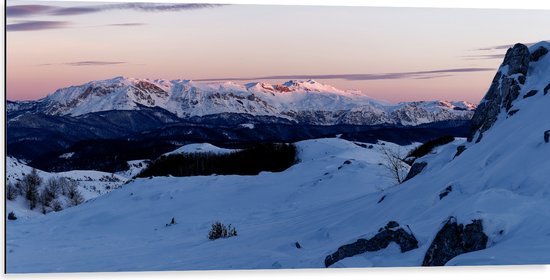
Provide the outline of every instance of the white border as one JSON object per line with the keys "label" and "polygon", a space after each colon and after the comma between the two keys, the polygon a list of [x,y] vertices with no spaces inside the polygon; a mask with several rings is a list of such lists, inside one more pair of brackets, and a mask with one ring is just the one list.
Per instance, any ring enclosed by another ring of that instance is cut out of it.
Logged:
{"label": "white border", "polygon": [[[533,280],[542,279],[550,279],[550,266],[528,266],[489,266],[467,267],[423,268],[375,268],[353,269],[310,269],[288,270],[263,270],[237,271],[233,270],[215,271],[150,272],[93,273],[39,274],[0,275],[0,278],[15,279],[99,279],[105,280],[114,279],[221,279],[227,280],[240,279],[297,279],[304,280],[313,279],[317,280],[332,279],[397,279],[402,280],[427,279],[450,280],[455,279],[466,280],[477,279],[492,280],[525,279]],[[499,1],[487,0],[367,0],[268,0],[261,1],[253,0],[197,0],[193,1],[171,0],[72,0],[72,2],[146,2],[169,3],[218,3],[223,4],[304,5],[343,6],[407,7],[469,8],[512,9],[541,9],[550,10],[550,1],[542,0],[523,0],[519,1],[503,0]],[[2,87],[2,101],[0,105],[0,110],[4,113],[4,87]],[[4,182],[4,163],[2,159],[0,165],[2,171],[0,177]],[[2,137],[1,152],[5,156],[4,137]],[[4,84],[3,66],[1,67],[1,79]],[[17,4],[17,0],[7,0],[9,4]],[[0,127],[3,131],[4,121],[2,116]],[[1,253],[2,271],[3,269],[4,257]],[[3,0],[2,11],[6,4]],[[3,202],[4,196],[2,191],[1,197]],[[2,55],[2,64],[4,64],[4,59]],[[4,38],[2,37],[2,47]],[[4,231],[3,224],[1,230]]]}

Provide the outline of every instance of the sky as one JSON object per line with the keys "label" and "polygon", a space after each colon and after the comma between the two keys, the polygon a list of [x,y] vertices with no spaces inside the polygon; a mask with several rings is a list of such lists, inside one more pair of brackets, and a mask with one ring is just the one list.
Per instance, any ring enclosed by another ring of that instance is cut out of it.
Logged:
{"label": "sky", "polygon": [[360,90],[368,96],[393,102],[420,100],[462,100],[477,103],[486,92],[507,48],[516,42],[531,43],[550,39],[550,10],[503,10],[471,9],[349,7],[257,5],[159,4],[34,1],[7,0],[7,100],[32,100],[42,98],[60,88],[118,76],[155,79],[190,79],[198,81],[232,80],[241,83],[256,81],[279,83],[292,79],[312,79],[344,89]]}

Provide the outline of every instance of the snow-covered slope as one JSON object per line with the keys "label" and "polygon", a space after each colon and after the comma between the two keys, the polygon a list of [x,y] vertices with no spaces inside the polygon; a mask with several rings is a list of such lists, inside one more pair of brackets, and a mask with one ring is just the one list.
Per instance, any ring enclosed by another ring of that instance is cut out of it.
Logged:
{"label": "snow-covered slope", "polygon": [[392,104],[370,98],[358,91],[346,91],[311,80],[304,81],[292,80],[279,85],[263,83],[251,83],[242,85],[231,82],[213,83],[197,82],[186,80],[153,80],[118,77],[108,80],[94,81],[81,85],[60,89],[44,98],[34,102],[9,102],[8,111],[29,110],[54,115],[64,115],[77,116],[94,112],[114,110],[140,110],[141,106],[152,107],[160,107],[181,117],[205,116],[226,113],[250,114],[256,116],[271,116],[304,123],[328,125],[329,124],[389,124],[414,125],[430,122],[459,119],[464,121],[472,116],[475,105],[464,102],[448,102],[444,101],[416,102]]}
{"label": "snow-covered slope", "polygon": [[[341,220],[352,208],[354,212],[363,207],[360,201],[367,196],[379,197],[382,191],[394,183],[380,164],[382,147],[398,147],[390,143],[364,148],[342,139],[321,139],[298,142],[301,162],[282,173],[264,172],[256,176],[202,176],[181,178],[161,177],[150,179],[139,179],[101,197],[73,208],[23,221],[10,221],[8,228],[8,272],[27,271],[95,271],[242,268],[320,267],[325,253],[339,245],[339,239],[335,238],[345,232],[353,236],[358,228],[350,224],[337,233],[333,228],[350,222]],[[211,224],[217,220],[235,225],[240,235],[229,239],[210,241],[206,237]],[[300,251],[293,245],[299,241],[305,248]],[[173,216],[177,224],[166,227]],[[40,230],[45,224],[51,229],[46,232]],[[45,256],[55,255],[56,259]]]}

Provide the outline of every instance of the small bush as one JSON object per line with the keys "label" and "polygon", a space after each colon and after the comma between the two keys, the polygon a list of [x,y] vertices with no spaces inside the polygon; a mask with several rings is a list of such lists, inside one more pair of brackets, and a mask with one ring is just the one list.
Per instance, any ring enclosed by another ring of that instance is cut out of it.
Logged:
{"label": "small bush", "polygon": [[394,150],[386,148],[382,148],[381,150],[383,154],[383,162],[379,163],[388,171],[390,178],[394,179],[397,184],[401,184],[406,177],[409,168],[407,164],[403,159],[403,154],[401,150]]}
{"label": "small bush", "polygon": [[237,233],[236,228],[231,226],[231,223],[227,226],[219,222],[214,222],[216,223],[213,223],[210,231],[208,234],[208,239],[213,240],[221,238],[226,238],[234,236],[237,236]]}
{"label": "small bush", "polygon": [[13,211],[9,213],[7,218],[9,219],[7,220],[16,220],[17,218]]}
{"label": "small bush", "polygon": [[71,206],[76,206],[84,202],[84,198],[78,189],[78,183],[74,181],[69,181],[71,182],[67,187],[67,197],[69,198],[69,202]]}
{"label": "small bush", "polygon": [[6,197],[7,199],[12,201],[16,199],[19,194],[19,189],[17,188],[10,182],[9,184],[8,182],[6,193]]}
{"label": "small bush", "polygon": [[452,136],[444,136],[428,141],[414,149],[407,155],[407,159],[409,157],[419,158],[429,153],[436,147],[447,144],[455,140],[456,139]]}
{"label": "small bush", "polygon": [[63,206],[62,206],[61,202],[60,202],[56,199],[51,202],[51,207],[53,211],[58,212],[62,210],[63,210]]}

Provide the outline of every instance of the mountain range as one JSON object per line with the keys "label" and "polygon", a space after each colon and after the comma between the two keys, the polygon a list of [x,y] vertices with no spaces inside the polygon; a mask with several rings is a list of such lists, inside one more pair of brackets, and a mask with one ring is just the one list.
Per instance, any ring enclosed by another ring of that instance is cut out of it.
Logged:
{"label": "mountain range", "polygon": [[[88,82],[82,85],[63,88],[41,99],[33,101],[7,101],[7,155],[26,160],[33,166],[49,171],[62,171],[95,168],[110,172],[124,170],[127,161],[154,157],[170,151],[181,145],[198,142],[208,142],[224,146],[245,145],[256,142],[291,142],[315,138],[340,135],[346,139],[372,142],[384,140],[405,144],[415,142],[422,142],[441,135],[466,136],[476,105],[465,102],[431,101],[405,102],[394,104],[373,99],[357,91],[342,90],[312,80],[304,81],[293,80],[277,85],[257,82],[242,85],[231,82],[197,82],[186,80],[153,80],[118,77],[112,79]],[[74,154],[72,158],[59,157],[68,153]]]}
{"label": "mountain range", "polygon": [[111,111],[134,111],[146,108],[161,108],[183,119],[224,114],[242,114],[275,118],[294,123],[321,125],[378,125],[385,124],[409,126],[438,121],[455,120],[466,120],[472,117],[476,105],[465,102],[430,101],[406,102],[395,104],[373,99],[357,91],[343,90],[311,80],[293,80],[277,85],[258,82],[241,85],[233,82],[208,83],[185,80],[154,80],[117,77],[109,80],[92,81],[82,85],[63,88],[37,101],[8,102],[7,109],[9,115],[17,115],[30,112],[56,116],[80,116],[91,113]]}

